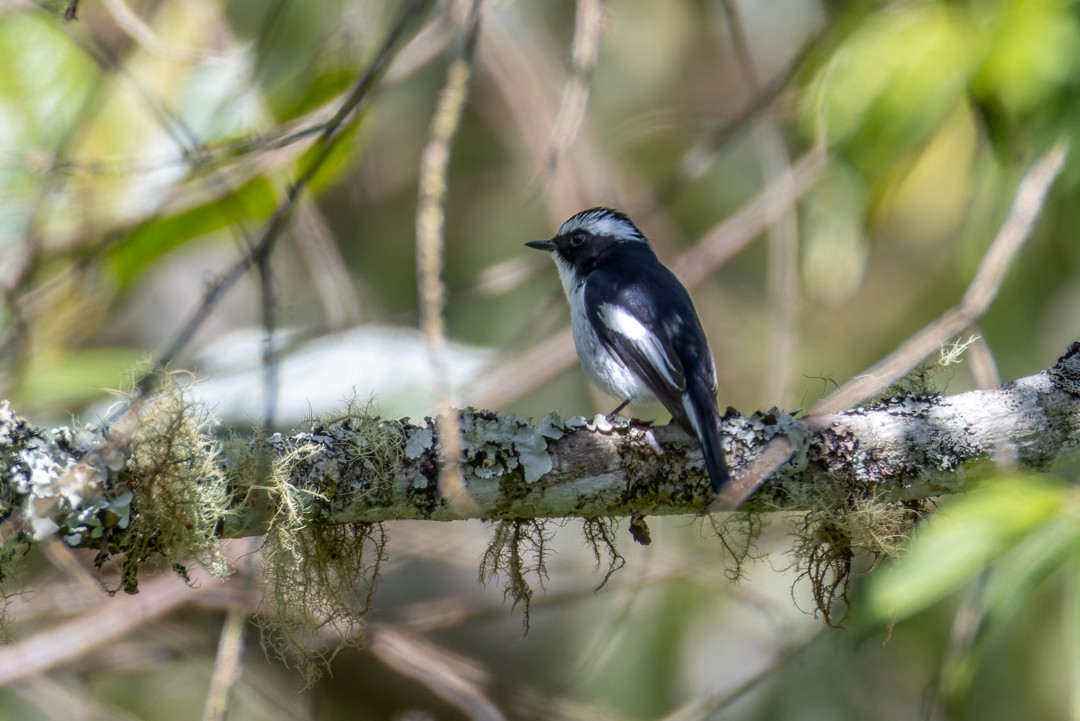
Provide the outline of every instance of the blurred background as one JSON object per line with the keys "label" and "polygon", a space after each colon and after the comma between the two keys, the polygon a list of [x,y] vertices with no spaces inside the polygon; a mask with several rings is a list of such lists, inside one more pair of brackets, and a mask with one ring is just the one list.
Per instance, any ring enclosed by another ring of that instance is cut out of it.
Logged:
{"label": "blurred background", "polygon": [[[1080,7],[1068,0],[840,2],[830,0],[551,2],[483,2],[469,89],[447,176],[444,235],[448,369],[456,402],[531,416],[604,413],[618,403],[591,388],[572,353],[566,304],[551,260],[521,244],[550,236],[573,212],[600,204],[624,209],[688,284],[717,357],[722,408],[805,410],[958,302],[1012,204],[1018,181],[1041,153],[1080,130]],[[433,2],[409,20],[400,47],[334,151],[298,198],[266,264],[230,279],[311,159],[316,138],[383,44],[404,4],[366,0],[86,0],[68,22],[63,1],[6,0],[0,8],[0,395],[38,425],[97,420],[145,361],[163,356],[198,379],[191,390],[226,427],[248,432],[267,418],[282,431],[357,397],[388,418],[431,414],[442,396],[419,325],[416,224],[419,168],[448,65],[461,54],[468,13],[465,3]],[[859,619],[859,594],[876,576],[857,577],[847,629],[830,629],[817,616],[786,530],[798,516],[767,519],[746,579],[732,583],[730,556],[702,518],[652,519],[653,545],[639,548],[622,524],[617,539],[627,564],[604,585],[577,522],[554,524],[546,578],[535,578],[529,633],[497,584],[479,585],[476,570],[492,527],[483,523],[387,523],[388,557],[367,623],[367,646],[343,650],[311,689],[295,669],[267,657],[248,623],[226,718],[368,719],[555,718],[594,719],[1080,719],[1080,601],[1075,593],[1075,546],[1061,546],[1022,580],[1009,604],[986,604],[977,581],[896,625]],[[259,590],[243,568],[224,586],[203,572],[194,591],[143,594],[156,611],[0,690],[2,718],[191,719],[204,713],[223,623],[255,611]],[[1079,163],[1075,145],[994,302],[972,331],[982,366],[928,364],[919,387],[949,394],[1042,371],[1080,335]],[[87,571],[94,555],[51,546],[30,552],[10,608],[16,645],[38,638],[48,650],[103,627],[109,603]],[[639,407],[634,415],[666,421],[662,408]],[[236,559],[254,550],[236,541]]]}

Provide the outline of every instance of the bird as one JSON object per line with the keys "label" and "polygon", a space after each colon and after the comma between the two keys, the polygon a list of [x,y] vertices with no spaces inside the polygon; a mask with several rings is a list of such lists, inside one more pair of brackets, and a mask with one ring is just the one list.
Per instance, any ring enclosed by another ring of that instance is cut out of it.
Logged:
{"label": "bird", "polygon": [[556,265],[571,311],[572,334],[580,361],[593,382],[606,393],[623,401],[610,415],[615,415],[631,402],[659,401],[670,413],[674,421],[700,444],[712,491],[717,494],[730,479],[721,437],[721,420],[717,403],[717,376],[713,356],[690,295],[674,273],[659,260],[645,235],[624,213],[604,206],[579,212],[564,222],[553,238],[526,242],[525,246],[550,253]]}

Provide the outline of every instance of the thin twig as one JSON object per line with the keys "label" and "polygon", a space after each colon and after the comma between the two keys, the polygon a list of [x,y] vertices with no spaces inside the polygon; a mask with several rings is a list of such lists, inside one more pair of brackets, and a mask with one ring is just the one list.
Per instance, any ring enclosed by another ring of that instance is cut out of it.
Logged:
{"label": "thin twig", "polygon": [[614,196],[612,164],[603,156],[583,128],[579,133],[574,152],[551,170],[547,164],[551,135],[557,112],[555,94],[569,82],[563,68],[552,59],[559,56],[559,50],[547,42],[535,19],[528,15],[535,9],[529,4],[505,3],[486,20],[484,42],[477,48],[477,65],[501,98],[501,103],[478,103],[477,112],[498,115],[489,121],[494,131],[503,134],[503,141],[526,153],[537,174],[523,193],[524,197],[543,195],[553,223],[561,221],[590,202]]}
{"label": "thin twig", "polygon": [[704,280],[709,274],[747,246],[771,223],[785,213],[820,181],[827,166],[828,155],[824,147],[819,145],[812,148],[791,165],[789,172],[780,175],[767,185],[738,211],[705,233],[694,247],[679,258],[671,267],[687,286],[695,286]]}
{"label": "thin twig", "polygon": [[22,640],[0,647],[0,687],[41,674],[57,667],[74,661],[151,621],[161,617],[186,604],[191,603],[217,584],[208,582],[192,588],[176,575],[165,575],[140,583],[138,595],[122,596],[67,621]]}
{"label": "thin twig", "polygon": [[451,146],[459,128],[472,73],[471,62],[479,29],[481,0],[472,0],[461,53],[451,64],[432,119],[428,142],[422,153],[419,176],[419,193],[416,220],[417,263],[420,322],[429,351],[435,382],[439,390],[437,427],[442,453],[439,480],[440,493],[455,507],[467,508],[472,505],[460,470],[461,430],[446,355],[446,336],[445,319],[446,289],[443,277],[445,206]]}
{"label": "thin twig", "polygon": [[242,661],[244,646],[243,629],[248,616],[248,610],[240,606],[234,606],[228,610],[220,635],[211,681],[203,713],[203,721],[223,721],[227,712],[229,694],[239,679],[242,671]]}
{"label": "thin twig", "polygon": [[1045,202],[1048,190],[1062,169],[1068,149],[1067,141],[1061,140],[1033,164],[1019,184],[1011,210],[983,259],[973,279],[958,305],[950,309],[905,341],[892,353],[833,392],[814,407],[812,414],[834,413],[851,407],[886,388],[902,378],[943,343],[964,331],[978,321],[996,296],[1006,273],[1017,253],[1029,236]]}
{"label": "thin twig", "polygon": [[967,360],[976,388],[989,388],[1001,384],[1001,377],[997,364],[988,342],[979,334],[972,339],[970,346],[967,350]]}
{"label": "thin twig", "polygon": [[275,345],[276,315],[276,302],[273,291],[273,277],[268,254],[261,254],[257,263],[259,292],[261,301],[263,330],[261,364],[263,369],[264,405],[261,426],[267,429],[273,428],[277,405],[277,392],[278,366]]}
{"label": "thin twig", "polygon": [[344,259],[331,230],[318,205],[311,197],[299,202],[294,218],[295,230],[292,235],[299,252],[299,260],[311,282],[311,288],[321,306],[326,325],[330,330],[340,330],[357,324],[360,320],[360,299],[355,286],[352,282]]}
{"label": "thin twig", "polygon": [[[762,379],[765,404],[785,405],[789,400],[793,378],[794,360],[798,343],[796,317],[799,294],[798,249],[798,221],[792,206],[769,223],[767,234],[767,289],[769,325],[766,366]],[[762,172],[767,183],[782,179],[791,181],[791,159],[770,105],[764,112],[753,133]],[[736,3],[732,0],[722,0],[735,57],[750,98],[763,94],[755,64]]]}
{"label": "thin twig", "polygon": [[118,28],[134,41],[139,47],[152,55],[178,62],[192,64],[210,61],[220,63],[226,62],[224,58],[202,49],[177,45],[163,39],[149,26],[122,0],[104,0],[104,6]]}
{"label": "thin twig", "polygon": [[793,661],[801,657],[816,641],[823,632],[819,631],[803,642],[786,649],[773,663],[723,695],[707,695],[691,701],[665,717],[662,721],[697,721],[716,717],[722,711],[783,669]]}
{"label": "thin twig", "polygon": [[724,120],[683,154],[675,168],[656,184],[656,195],[661,203],[669,202],[687,182],[704,174],[713,163],[718,154],[718,150],[759,116],[773,107],[793,76],[816,47],[818,38],[831,26],[826,21],[818,33],[807,39],[795,53],[782,71],[763,84],[759,83],[757,93],[735,116]]}
{"label": "thin twig", "polygon": [[138,387],[142,393],[152,386],[162,369],[168,366],[188,343],[219,302],[243,275],[264,256],[268,255],[287,224],[298,198],[303,194],[313,177],[322,167],[341,138],[347,121],[351,119],[372,90],[393,57],[410,22],[424,10],[431,0],[410,0],[402,8],[375,56],[335,115],[326,123],[317,142],[319,148],[301,175],[287,190],[286,195],[267,223],[260,239],[250,251],[221,277],[205,294],[203,300],[163,354],[159,357],[155,371],[141,378]]}
{"label": "thin twig", "polygon": [[483,688],[491,683],[490,674],[464,657],[452,653],[402,628],[397,628],[384,624],[379,624],[371,630],[370,651],[381,661],[396,672],[416,680],[442,699],[462,710],[468,718],[478,721],[502,721],[505,717]]}
{"label": "thin twig", "polygon": [[564,88],[562,98],[552,131],[547,163],[549,174],[553,176],[561,157],[574,141],[584,119],[590,93],[592,73],[598,58],[603,9],[602,0],[578,0],[572,49],[571,74]]}

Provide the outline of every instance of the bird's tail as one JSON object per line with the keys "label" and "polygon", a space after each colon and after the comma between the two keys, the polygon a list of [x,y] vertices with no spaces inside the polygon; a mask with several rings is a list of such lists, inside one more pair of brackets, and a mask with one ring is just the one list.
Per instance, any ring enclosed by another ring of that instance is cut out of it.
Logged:
{"label": "bird's tail", "polygon": [[686,392],[683,397],[685,411],[692,428],[686,429],[694,432],[701,447],[704,461],[714,493],[718,493],[730,478],[722,443],[720,418],[715,399],[710,390],[704,385],[695,392]]}

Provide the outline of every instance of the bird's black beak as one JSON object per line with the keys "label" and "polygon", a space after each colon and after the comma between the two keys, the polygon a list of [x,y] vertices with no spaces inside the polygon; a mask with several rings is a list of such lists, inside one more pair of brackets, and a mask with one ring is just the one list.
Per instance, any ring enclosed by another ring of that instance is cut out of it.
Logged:
{"label": "bird's black beak", "polygon": [[553,240],[536,240],[534,241],[526,242],[525,245],[531,248],[551,252],[557,248]]}

